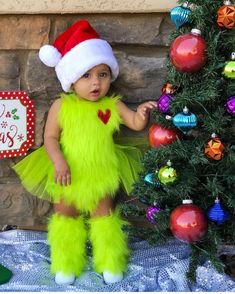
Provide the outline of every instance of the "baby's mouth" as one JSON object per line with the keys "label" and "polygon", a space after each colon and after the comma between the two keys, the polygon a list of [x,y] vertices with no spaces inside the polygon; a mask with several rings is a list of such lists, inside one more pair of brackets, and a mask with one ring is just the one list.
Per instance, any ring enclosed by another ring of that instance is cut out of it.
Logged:
{"label": "baby's mouth", "polygon": [[97,94],[95,95],[99,94],[99,89],[96,89],[90,92],[93,94]]}

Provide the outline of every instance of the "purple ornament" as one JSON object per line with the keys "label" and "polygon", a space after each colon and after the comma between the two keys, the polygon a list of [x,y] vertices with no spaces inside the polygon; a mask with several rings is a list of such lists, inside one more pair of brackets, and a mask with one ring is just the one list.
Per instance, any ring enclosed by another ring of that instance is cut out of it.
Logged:
{"label": "purple ornament", "polygon": [[157,206],[150,206],[149,208],[148,206],[146,213],[146,217],[149,222],[153,224],[155,224],[154,215],[159,212],[160,212],[161,209]]}
{"label": "purple ornament", "polygon": [[169,113],[170,109],[169,107],[170,105],[171,100],[175,99],[174,98],[172,95],[164,93],[164,94],[161,95],[157,102],[158,108],[162,113]]}
{"label": "purple ornament", "polygon": [[225,104],[226,109],[228,112],[229,113],[233,116],[235,116],[235,96],[231,96],[227,102]]}

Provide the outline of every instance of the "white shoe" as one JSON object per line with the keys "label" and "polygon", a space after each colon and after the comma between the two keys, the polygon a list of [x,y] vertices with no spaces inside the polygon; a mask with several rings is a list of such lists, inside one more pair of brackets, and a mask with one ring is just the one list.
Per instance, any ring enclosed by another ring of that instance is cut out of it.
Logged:
{"label": "white shoe", "polygon": [[103,277],[106,284],[110,284],[120,282],[123,278],[123,273],[116,274],[112,274],[107,271],[104,271],[103,273]]}
{"label": "white shoe", "polygon": [[61,285],[70,285],[74,283],[75,279],[75,277],[73,273],[69,274],[66,274],[68,275],[61,273],[63,272],[57,272],[55,276],[55,280],[56,284]]}

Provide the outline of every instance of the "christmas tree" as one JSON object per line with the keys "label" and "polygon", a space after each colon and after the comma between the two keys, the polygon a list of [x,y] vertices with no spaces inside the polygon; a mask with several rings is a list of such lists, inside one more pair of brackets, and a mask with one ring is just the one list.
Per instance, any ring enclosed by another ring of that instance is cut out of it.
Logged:
{"label": "christmas tree", "polygon": [[122,212],[128,217],[133,216],[142,217],[148,220],[149,226],[138,227],[134,226],[129,229],[131,234],[145,238],[151,243],[158,244],[164,243],[169,238],[175,237],[189,245],[191,249],[188,277],[195,280],[195,271],[202,257],[210,260],[218,271],[223,271],[223,266],[217,254],[218,245],[225,243],[235,244],[235,130],[234,126],[235,118],[235,55],[235,11],[234,4],[228,2],[224,3],[220,0],[193,0],[187,3],[178,0],[179,5],[171,11],[171,18],[177,27],[170,37],[171,45],[167,59],[167,75],[162,90],[162,96],[157,100],[158,108],[152,112],[153,124],[149,129],[148,141],[150,146],[143,156],[143,168],[138,181],[134,186],[132,194],[134,198],[122,205]]}

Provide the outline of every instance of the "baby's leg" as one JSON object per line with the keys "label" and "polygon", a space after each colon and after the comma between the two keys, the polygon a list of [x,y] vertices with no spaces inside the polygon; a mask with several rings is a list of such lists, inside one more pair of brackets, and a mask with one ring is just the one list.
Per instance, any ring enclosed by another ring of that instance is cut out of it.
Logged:
{"label": "baby's leg", "polygon": [[111,197],[107,197],[101,201],[94,212],[91,214],[90,225],[90,239],[92,243],[93,251],[93,261],[95,270],[99,273],[102,273],[105,281],[108,284],[121,281],[123,277],[123,272],[127,271],[126,270],[129,251],[126,236],[122,230],[123,225],[128,223],[121,219],[121,218],[117,210],[113,212],[113,203]]}
{"label": "baby's leg", "polygon": [[85,265],[86,259],[85,245],[86,239],[86,231],[84,225],[83,217],[78,215],[80,214],[74,206],[65,204],[63,200],[61,200],[60,203],[54,204],[55,213],[51,216],[48,227],[48,241],[50,246],[51,256],[51,270],[55,275],[55,280],[57,284],[72,284],[77,276],[81,273]]}
{"label": "baby's leg", "polygon": [[113,208],[113,199],[111,197],[107,197],[103,199],[99,202],[99,203],[95,210],[91,214],[91,218],[95,218],[104,216],[108,216],[112,214]]}

